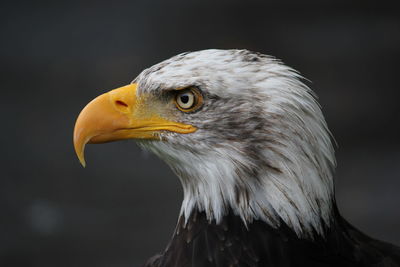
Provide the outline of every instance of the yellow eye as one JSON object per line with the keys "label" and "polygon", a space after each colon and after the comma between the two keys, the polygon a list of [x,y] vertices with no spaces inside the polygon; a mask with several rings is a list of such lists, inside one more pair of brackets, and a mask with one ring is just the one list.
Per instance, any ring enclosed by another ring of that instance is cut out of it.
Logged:
{"label": "yellow eye", "polygon": [[193,88],[187,88],[189,89],[179,90],[175,97],[175,103],[178,109],[182,111],[187,112],[193,111],[199,107],[202,103],[202,98],[201,94],[197,89]]}

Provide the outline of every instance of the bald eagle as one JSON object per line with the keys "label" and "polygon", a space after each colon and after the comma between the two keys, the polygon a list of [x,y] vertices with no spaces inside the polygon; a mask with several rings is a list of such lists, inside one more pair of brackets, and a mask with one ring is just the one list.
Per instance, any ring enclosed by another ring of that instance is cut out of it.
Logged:
{"label": "bald eagle", "polygon": [[183,188],[184,195],[178,222],[172,238],[165,251],[149,259],[145,266],[163,267],[172,266],[338,266],[400,266],[400,249],[393,245],[370,238],[352,226],[340,215],[335,202],[333,172],[336,165],[331,135],[314,94],[302,81],[300,74],[273,57],[245,50],[217,50],[213,49],[180,54],[146,69],[130,84],[97,97],[84,108],[77,119],[74,132],[74,145],[79,159],[84,166],[84,148],[87,143],[99,143],[125,139],[136,139],[139,145],[153,152],[166,162],[179,178]]}

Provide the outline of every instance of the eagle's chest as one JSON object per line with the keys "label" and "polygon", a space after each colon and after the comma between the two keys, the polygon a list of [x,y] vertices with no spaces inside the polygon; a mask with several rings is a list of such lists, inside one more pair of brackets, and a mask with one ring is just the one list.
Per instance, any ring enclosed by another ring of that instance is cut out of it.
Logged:
{"label": "eagle's chest", "polygon": [[299,239],[291,229],[285,226],[275,229],[260,221],[255,221],[246,227],[240,218],[230,213],[226,216],[220,224],[208,223],[204,213],[197,212],[193,214],[185,226],[183,218],[180,218],[172,240],[163,254],[152,258],[146,266],[177,266],[181,267],[188,266],[196,267],[209,266],[292,266],[356,266],[351,254],[349,244],[345,244],[341,247],[341,238],[333,239],[328,241]]}

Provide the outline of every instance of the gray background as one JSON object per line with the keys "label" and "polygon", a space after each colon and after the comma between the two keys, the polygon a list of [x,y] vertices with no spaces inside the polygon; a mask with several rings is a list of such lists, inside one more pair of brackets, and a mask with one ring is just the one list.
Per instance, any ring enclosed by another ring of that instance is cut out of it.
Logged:
{"label": "gray background", "polygon": [[0,228],[0,266],[137,266],[166,246],[174,228],[182,197],[182,192],[178,181],[164,163],[154,156],[140,151],[133,141],[87,147],[87,168],[83,170],[74,154],[72,143],[72,133],[75,119],[85,104],[99,94],[128,83],[143,69],[180,52],[210,48],[245,48],[276,56],[311,80],[309,84],[318,94],[328,123],[338,142],[336,188],[339,207],[346,218],[369,235],[400,245],[400,197],[399,102],[400,12],[386,0],[375,4],[364,1],[278,1],[157,1],[102,2],[98,1],[0,2],[1,129]]}

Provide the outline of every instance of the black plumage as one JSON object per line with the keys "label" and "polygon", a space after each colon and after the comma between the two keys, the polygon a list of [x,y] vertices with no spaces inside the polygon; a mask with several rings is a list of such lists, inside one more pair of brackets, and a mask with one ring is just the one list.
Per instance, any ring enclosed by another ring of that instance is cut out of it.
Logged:
{"label": "black plumage", "polygon": [[185,267],[212,267],[233,266],[256,267],[266,266],[277,267],[309,266],[330,267],[338,266],[347,267],[353,266],[378,267],[400,266],[400,248],[395,246],[369,237],[358,230],[341,217],[336,208],[335,209],[333,221],[330,227],[325,227],[325,237],[316,235],[314,239],[300,239],[293,230],[282,221],[279,228],[274,228],[262,221],[256,220],[246,226],[241,219],[230,211],[219,224],[207,220],[205,213],[197,211],[193,213],[185,225],[184,218],[180,217],[172,239],[164,253],[155,256],[148,260],[144,267],[170,267],[174,266]]}

